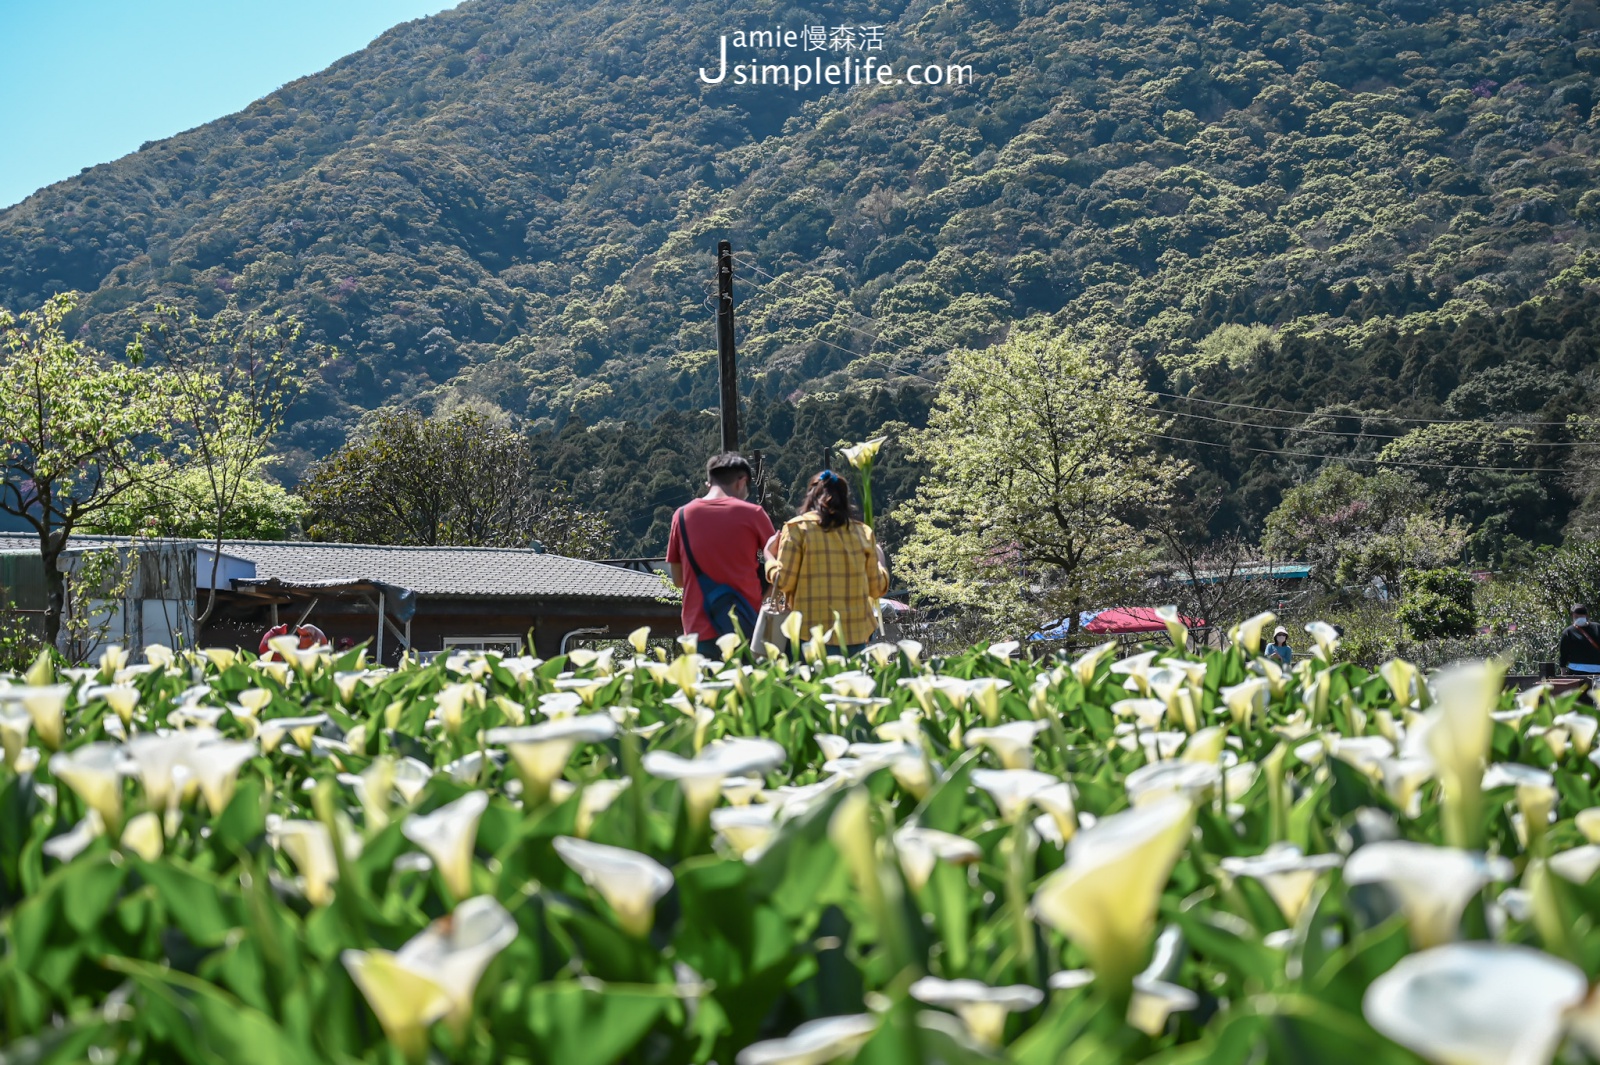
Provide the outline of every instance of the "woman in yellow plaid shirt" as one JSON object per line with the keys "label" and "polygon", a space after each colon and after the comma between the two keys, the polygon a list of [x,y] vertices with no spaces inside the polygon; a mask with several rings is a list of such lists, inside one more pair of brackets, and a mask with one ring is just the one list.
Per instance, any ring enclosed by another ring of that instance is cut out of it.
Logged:
{"label": "woman in yellow plaid shirt", "polygon": [[831,470],[823,470],[810,480],[801,513],[787,523],[766,543],[767,576],[775,591],[785,594],[789,607],[803,615],[803,632],[818,624],[831,630],[837,614],[837,630],[829,632],[828,643],[850,656],[861,651],[879,626],[878,602],[888,589],[887,561],[869,526],[852,518],[848,482]]}

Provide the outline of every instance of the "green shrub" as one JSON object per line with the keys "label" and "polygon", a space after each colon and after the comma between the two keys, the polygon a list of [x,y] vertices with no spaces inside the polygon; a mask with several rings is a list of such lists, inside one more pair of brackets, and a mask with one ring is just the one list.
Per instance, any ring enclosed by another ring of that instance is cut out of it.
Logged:
{"label": "green shrub", "polygon": [[1476,630],[1478,618],[1474,603],[1474,581],[1469,573],[1458,569],[1441,568],[1407,572],[1403,580],[1403,597],[1397,616],[1409,637],[1420,640],[1470,637]]}

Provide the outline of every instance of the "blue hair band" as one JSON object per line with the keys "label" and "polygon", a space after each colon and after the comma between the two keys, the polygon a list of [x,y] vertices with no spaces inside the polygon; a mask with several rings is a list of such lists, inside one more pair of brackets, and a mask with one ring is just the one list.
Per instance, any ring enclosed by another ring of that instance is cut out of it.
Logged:
{"label": "blue hair band", "polygon": [[839,476],[832,469],[824,469],[818,475],[819,481],[828,482],[839,479]]}

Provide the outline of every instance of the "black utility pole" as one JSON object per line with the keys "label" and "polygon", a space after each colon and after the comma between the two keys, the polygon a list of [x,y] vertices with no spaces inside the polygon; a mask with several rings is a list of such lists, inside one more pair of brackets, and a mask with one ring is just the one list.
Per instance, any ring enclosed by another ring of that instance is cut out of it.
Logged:
{"label": "black utility pole", "polygon": [[734,346],[733,265],[730,241],[718,241],[717,281],[718,285],[717,336],[719,360],[721,447],[723,451],[737,451],[739,446],[738,383],[736,356]]}

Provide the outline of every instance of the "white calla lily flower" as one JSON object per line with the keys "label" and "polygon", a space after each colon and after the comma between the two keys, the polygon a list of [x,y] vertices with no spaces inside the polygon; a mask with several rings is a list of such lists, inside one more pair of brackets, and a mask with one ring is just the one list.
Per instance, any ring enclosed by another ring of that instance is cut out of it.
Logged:
{"label": "white calla lily flower", "polygon": [[445,991],[450,1001],[450,1008],[443,1018],[460,1034],[464,1034],[471,1017],[474,993],[485,970],[495,957],[515,940],[518,926],[498,900],[486,895],[470,898],[458,905],[450,915],[435,921],[401,947],[395,956],[400,964],[427,977]]}
{"label": "white calla lily flower", "polygon": [[1293,925],[1309,900],[1317,879],[1325,872],[1340,866],[1344,859],[1338,854],[1304,855],[1294,844],[1280,843],[1270,847],[1262,854],[1251,857],[1225,857],[1219,862],[1221,869],[1233,877],[1247,877],[1259,881],[1278,907],[1288,924]]}
{"label": "white calla lily flower", "polygon": [[691,760],[669,751],[650,751],[641,758],[642,769],[660,779],[676,780],[681,787],[692,823],[703,824],[720,797],[723,780],[731,776],[762,775],[775,769],[787,759],[787,752],[781,744],[768,739],[739,737],[719,740],[706,746]]}
{"label": "white calla lily flower", "polygon": [[988,748],[1000,761],[1003,769],[1031,769],[1033,762],[1032,745],[1039,734],[1049,727],[1047,722],[1035,720],[1008,722],[999,726],[974,728],[967,731],[964,737],[965,745],[969,748],[980,746]]}
{"label": "white calla lily flower", "polygon": [[367,951],[348,949],[341,953],[341,962],[368,1003],[389,1041],[409,1063],[420,1063],[427,1057],[428,1027],[452,1011],[452,997],[437,981],[401,962],[397,954],[382,950]]}
{"label": "white calla lily flower", "polygon": [[672,888],[674,881],[670,871],[648,856],[623,848],[563,836],[553,839],[553,845],[559,856],[610,906],[623,930],[636,937],[645,937],[653,925],[655,904]]}
{"label": "white calla lily flower", "polygon": [[1191,990],[1145,974],[1135,977],[1126,1017],[1129,1024],[1152,1037],[1158,1036],[1163,1032],[1172,1013],[1193,1010],[1199,1005],[1199,997]]}
{"label": "white calla lily flower", "polygon": [[124,851],[131,851],[147,862],[155,862],[161,857],[164,847],[164,837],[161,816],[152,811],[145,811],[129,819],[121,834],[120,845]]}
{"label": "white calla lily flower", "polygon": [[105,826],[99,815],[91,809],[71,830],[46,840],[41,847],[42,853],[64,864],[72,861],[80,854],[97,838],[105,834]]}
{"label": "white calla lily flower", "polygon": [[1034,795],[1059,783],[1059,779],[1047,773],[1029,769],[1006,769],[998,770],[976,769],[970,773],[971,783],[991,796],[1005,821],[1014,822],[1027,808]]}
{"label": "white calla lily flower", "polygon": [[1229,630],[1229,640],[1231,645],[1239,650],[1247,661],[1259,655],[1262,647],[1262,631],[1276,621],[1276,615],[1270,611],[1258,614],[1239,623]]}
{"label": "white calla lily flower", "polygon": [[120,745],[104,742],[97,742],[54,754],[49,761],[50,772],[74,791],[89,809],[97,813],[109,831],[115,832],[121,828],[123,814],[122,777],[125,755]]}
{"label": "white calla lily flower", "polygon": [[34,730],[42,746],[51,751],[58,751],[63,744],[65,732],[65,703],[73,687],[69,684],[51,684],[14,688],[7,692],[7,697],[19,701],[28,714]]}
{"label": "white calla lily flower", "polygon": [[213,817],[221,817],[234,796],[240,769],[257,754],[255,743],[239,741],[222,740],[204,744],[193,749],[186,758],[183,767],[202,795]]}
{"label": "white calla lily flower", "polygon": [[1315,643],[1317,657],[1324,662],[1332,662],[1333,656],[1339,645],[1340,639],[1337,631],[1334,626],[1326,622],[1318,620],[1309,623],[1304,626],[1304,630],[1312,637]]}
{"label": "white calla lily flower", "polygon": [[877,1029],[881,1019],[873,1013],[823,1018],[802,1023],[786,1037],[757,1042],[740,1051],[735,1060],[737,1065],[824,1065],[855,1053]]}
{"label": "white calla lily flower", "polygon": [[1270,686],[1266,678],[1256,677],[1222,689],[1218,692],[1233,721],[1243,728],[1250,728],[1256,715],[1265,713],[1269,702]]}
{"label": "white calla lily flower", "polygon": [[490,729],[485,735],[485,742],[505,746],[516,765],[524,786],[525,802],[542,803],[552,782],[560,777],[577,745],[605,741],[615,736],[620,728],[609,714],[599,713],[560,718],[529,726],[515,726]]}
{"label": "white calla lily flower", "polygon": [[1136,974],[1153,933],[1160,895],[1189,838],[1194,812],[1190,801],[1174,796],[1103,818],[1077,834],[1068,845],[1064,867],[1048,876],[1034,897],[1034,907],[1041,920],[1068,936],[1088,954],[1099,977],[1123,986]]}
{"label": "white calla lily flower", "polygon": [[1403,840],[1381,840],[1356,849],[1345,862],[1344,877],[1347,884],[1377,883],[1387,886],[1407,918],[1409,935],[1420,950],[1454,940],[1463,911],[1470,900],[1490,882],[1509,879],[1514,869],[1506,858]]}
{"label": "white calla lily flower", "polygon": [[941,860],[953,865],[969,865],[981,860],[982,852],[976,843],[952,833],[907,824],[893,833],[895,850],[908,883],[914,891],[920,891],[931,876],[937,862]]}
{"label": "white calla lily flower", "polygon": [[1173,794],[1182,795],[1192,803],[1199,803],[1210,795],[1222,780],[1222,769],[1214,762],[1165,761],[1148,763],[1130,772],[1125,779],[1124,784],[1131,805],[1136,807],[1160,800]]}
{"label": "white calla lily flower", "polygon": [[1579,757],[1590,757],[1597,731],[1600,730],[1600,720],[1589,714],[1574,710],[1554,717],[1553,724],[1567,731],[1571,744]]}
{"label": "white calla lily flower", "polygon": [[1168,710],[1167,705],[1163,700],[1154,698],[1128,698],[1114,702],[1111,707],[1112,712],[1122,717],[1130,717],[1141,727],[1147,729],[1159,728],[1166,718]]}
{"label": "white calla lily flower", "polygon": [[1586,884],[1600,868],[1600,845],[1586,844],[1551,855],[1547,860],[1549,868],[1572,882],[1579,884]]}
{"label": "white calla lily flower", "polygon": [[331,834],[326,825],[319,821],[299,819],[290,819],[269,827],[269,836],[278,848],[290,858],[303,879],[305,897],[313,906],[324,906],[332,901],[338,876],[338,865]]}
{"label": "white calla lily flower", "polygon": [[768,803],[713,809],[710,814],[711,827],[736,855],[747,862],[753,862],[761,855],[776,836],[778,827],[777,818],[781,809]]}
{"label": "white calla lily flower", "polygon": [[1114,642],[1107,642],[1095,646],[1078,657],[1071,665],[1072,672],[1081,685],[1086,687],[1092,682],[1099,665],[1112,654],[1116,646]]}
{"label": "white calla lily flower", "polygon": [[18,757],[27,745],[31,726],[31,718],[21,705],[0,701],[0,752],[3,752],[3,764],[9,769],[20,772],[16,768]]}
{"label": "white calla lily flower", "polygon": [[997,1047],[1001,1043],[1007,1013],[1029,1011],[1041,1004],[1044,998],[1043,991],[1028,985],[991,986],[972,979],[950,980],[930,976],[917,979],[908,989],[910,996],[924,1003],[953,1010],[978,1042],[986,1047]]}
{"label": "white calla lily flower", "polygon": [[632,783],[630,778],[592,780],[583,786],[576,811],[574,825],[577,836],[587,839],[595,819],[615,801]]}
{"label": "white calla lily flower", "polygon": [[472,791],[426,815],[411,815],[402,824],[402,833],[430,856],[450,892],[458,899],[466,899],[471,893],[471,874],[472,856],[479,822],[489,803],[489,796],[481,791]]}
{"label": "white calla lily flower", "polygon": [[1440,1065],[1544,1065],[1551,1060],[1561,1039],[1564,1011],[1582,1001],[1589,987],[1583,972],[1570,963],[1526,946],[1476,942],[1442,945],[1403,958],[1371,983],[1363,997],[1363,1013],[1370,1024],[1385,1036]]}

